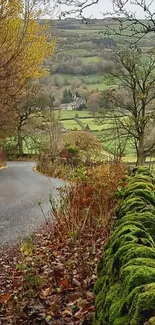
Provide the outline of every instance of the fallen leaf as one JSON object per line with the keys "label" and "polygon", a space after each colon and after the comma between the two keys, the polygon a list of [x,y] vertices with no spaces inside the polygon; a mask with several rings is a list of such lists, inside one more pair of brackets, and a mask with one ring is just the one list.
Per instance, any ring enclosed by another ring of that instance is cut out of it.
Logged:
{"label": "fallen leaf", "polygon": [[94,306],[85,306],[85,307],[81,309],[80,313],[84,315],[85,314],[86,314],[90,311],[94,310]]}
{"label": "fallen leaf", "polygon": [[75,292],[75,293],[68,295],[68,298],[70,302],[73,302],[79,299],[82,295],[82,293],[80,292]]}
{"label": "fallen leaf", "polygon": [[61,279],[59,282],[59,286],[63,286],[64,288],[68,288],[69,286],[69,281],[66,277],[66,279]]}
{"label": "fallen leaf", "polygon": [[65,272],[61,269],[54,269],[53,274],[54,277],[57,281],[57,279],[61,279],[63,277],[64,273]]}
{"label": "fallen leaf", "polygon": [[62,313],[62,315],[72,316],[72,312],[68,310],[64,310]]}
{"label": "fallen leaf", "polygon": [[1,298],[0,301],[2,304],[6,303],[9,299],[11,295],[11,293],[7,292],[9,293],[5,293]]}
{"label": "fallen leaf", "polygon": [[45,298],[51,294],[52,292],[52,290],[50,286],[49,288],[47,288],[41,291],[41,296],[40,294],[41,298],[43,298],[41,297]]}
{"label": "fallen leaf", "polygon": [[82,307],[82,308],[86,306],[87,302],[87,300],[85,299],[79,298],[77,301],[77,305],[78,307]]}

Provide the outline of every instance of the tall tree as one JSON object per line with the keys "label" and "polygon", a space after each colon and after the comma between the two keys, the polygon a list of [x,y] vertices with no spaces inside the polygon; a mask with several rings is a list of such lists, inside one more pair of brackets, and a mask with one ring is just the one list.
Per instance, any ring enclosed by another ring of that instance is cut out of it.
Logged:
{"label": "tall tree", "polygon": [[123,140],[127,136],[133,144],[137,154],[137,165],[143,165],[147,156],[155,155],[155,139],[154,132],[155,114],[154,106],[155,102],[155,56],[153,53],[144,57],[142,53],[135,47],[119,50],[116,54],[116,58],[120,66],[120,71],[116,76],[120,85],[116,90],[110,90],[103,92],[101,104],[102,107],[101,112],[101,123],[105,122],[105,118],[108,119],[107,128],[105,125],[105,135],[107,131],[106,137],[108,136],[117,138],[118,134],[116,127],[119,131],[119,138],[121,135]]}
{"label": "tall tree", "polygon": [[72,95],[72,94],[70,90],[69,88],[69,90],[65,89],[63,93],[62,103],[68,103],[72,102],[72,98],[73,100]]}
{"label": "tall tree", "polygon": [[42,108],[46,107],[46,102],[44,107],[43,104],[44,104],[40,98],[41,94],[41,90],[39,86],[35,84],[30,84],[24,89],[25,93],[23,97],[17,105],[16,108],[16,119],[15,124],[16,122],[16,130],[15,134],[17,133],[18,151],[21,157],[23,154],[23,137],[28,136],[30,136],[28,129],[28,125],[30,120],[35,119],[41,117],[43,117],[43,114],[41,114]]}
{"label": "tall tree", "polygon": [[49,136],[49,148],[48,150],[52,159],[56,157],[57,157],[58,152],[59,150],[59,146],[61,139],[62,133],[62,129],[60,124],[59,119],[55,112],[53,108],[55,100],[54,96],[49,96],[50,101],[49,106],[49,121],[47,129],[47,132]]}
{"label": "tall tree", "polygon": [[42,63],[45,58],[46,57],[54,52],[55,41],[48,42],[49,38],[46,26],[40,26],[37,20],[39,17],[40,12],[37,8],[37,2],[30,2],[30,0],[25,0],[25,2],[21,0],[14,0],[10,2],[0,0],[0,78],[0,126],[6,133],[7,125],[7,121],[9,121],[9,127],[12,122],[10,119],[13,115],[16,101],[23,95],[22,92],[25,86],[30,79],[39,77],[45,73]]}

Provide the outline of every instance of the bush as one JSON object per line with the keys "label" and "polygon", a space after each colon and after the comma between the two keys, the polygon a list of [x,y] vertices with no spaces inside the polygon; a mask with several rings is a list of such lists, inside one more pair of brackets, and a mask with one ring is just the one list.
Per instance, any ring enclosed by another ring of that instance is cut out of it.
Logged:
{"label": "bush", "polygon": [[[125,177],[126,170],[124,164],[119,164],[109,163],[92,169],[79,166],[70,177],[74,182],[74,183],[61,192],[63,204],[56,212],[55,217],[55,226],[56,232],[62,232],[61,236],[68,236],[72,232],[78,233],[78,236],[83,236],[91,233],[92,238],[100,231],[102,231],[108,235],[112,224],[114,211],[118,198],[116,194],[119,186],[124,186],[124,182],[123,177]],[[62,227],[64,223],[66,227]]]}

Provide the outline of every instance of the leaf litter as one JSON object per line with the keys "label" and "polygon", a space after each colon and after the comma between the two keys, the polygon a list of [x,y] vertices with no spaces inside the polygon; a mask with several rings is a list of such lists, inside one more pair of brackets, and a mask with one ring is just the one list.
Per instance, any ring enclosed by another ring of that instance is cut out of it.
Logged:
{"label": "leaf litter", "polygon": [[[93,171],[92,184],[90,176],[88,182],[74,184],[69,193],[67,203],[60,208],[59,212],[55,210],[55,218],[52,223],[46,225],[35,233],[32,238],[28,238],[19,245],[12,247],[0,247],[0,325],[34,325],[38,324],[47,325],[88,325],[92,324],[93,316],[95,311],[93,290],[97,275],[97,263],[101,257],[103,246],[109,235],[111,226],[113,222],[114,210],[119,198],[114,196],[121,181],[125,175],[125,171],[124,167],[117,165],[107,166],[98,170],[98,175],[95,170]],[[124,186],[125,182],[120,185]]]}

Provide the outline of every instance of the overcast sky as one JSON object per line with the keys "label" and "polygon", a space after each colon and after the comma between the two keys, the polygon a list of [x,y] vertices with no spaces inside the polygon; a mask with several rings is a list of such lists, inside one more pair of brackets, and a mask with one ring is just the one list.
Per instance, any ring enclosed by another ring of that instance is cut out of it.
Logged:
{"label": "overcast sky", "polygon": [[[89,7],[84,11],[84,15],[87,17],[96,18],[103,18],[102,12],[103,13],[107,12],[112,11],[112,0],[99,0],[98,4],[95,4],[90,7]],[[144,11],[137,6],[131,5],[130,2],[132,0],[129,0],[127,5],[126,8],[131,11],[136,12],[136,16],[139,18],[145,18],[145,14]],[[151,1],[153,2],[150,8],[153,13],[155,10],[155,0]],[[68,6],[67,7],[61,6],[61,10],[67,9],[68,10],[72,8]],[[149,4],[151,0],[146,0],[146,4]],[[79,0],[81,1],[83,0]],[[91,3],[91,0],[90,1]]]}

